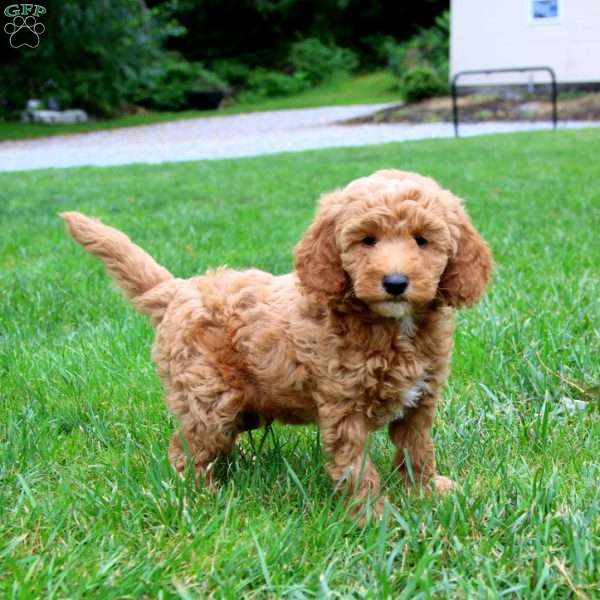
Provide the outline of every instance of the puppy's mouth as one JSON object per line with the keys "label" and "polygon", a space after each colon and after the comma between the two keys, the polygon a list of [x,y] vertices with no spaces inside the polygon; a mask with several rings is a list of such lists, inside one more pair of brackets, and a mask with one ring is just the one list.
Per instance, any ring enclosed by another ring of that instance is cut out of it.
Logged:
{"label": "puppy's mouth", "polygon": [[375,302],[370,304],[371,310],[376,313],[382,316],[398,319],[404,319],[412,314],[411,306],[406,298],[393,297],[391,298]]}

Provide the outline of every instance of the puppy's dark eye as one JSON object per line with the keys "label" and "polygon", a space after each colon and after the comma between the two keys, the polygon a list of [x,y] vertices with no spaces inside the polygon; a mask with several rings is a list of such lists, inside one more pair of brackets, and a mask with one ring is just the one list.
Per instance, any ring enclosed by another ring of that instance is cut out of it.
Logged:
{"label": "puppy's dark eye", "polygon": [[368,246],[373,246],[377,243],[377,239],[375,237],[371,236],[367,236],[362,239],[362,244]]}
{"label": "puppy's dark eye", "polygon": [[424,236],[418,235],[414,238],[418,246],[423,246],[427,244],[428,242],[428,240],[423,237]]}

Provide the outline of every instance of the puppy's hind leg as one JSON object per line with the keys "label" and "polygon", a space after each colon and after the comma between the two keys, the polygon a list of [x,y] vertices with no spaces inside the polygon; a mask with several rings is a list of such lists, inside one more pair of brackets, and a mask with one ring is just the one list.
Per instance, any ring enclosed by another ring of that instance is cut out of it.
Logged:
{"label": "puppy's hind leg", "polygon": [[198,477],[203,480],[211,487],[214,483],[212,467],[217,458],[228,454],[233,450],[240,429],[238,415],[234,412],[224,410],[219,404],[207,403],[200,401],[196,401],[191,411],[179,416],[181,428],[173,434],[168,453],[170,462],[178,473],[182,473],[188,464],[192,466]]}

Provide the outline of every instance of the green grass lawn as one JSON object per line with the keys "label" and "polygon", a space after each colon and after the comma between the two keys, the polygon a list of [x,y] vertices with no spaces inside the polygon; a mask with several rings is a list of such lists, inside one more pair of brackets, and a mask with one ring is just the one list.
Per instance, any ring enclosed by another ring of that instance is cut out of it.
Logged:
{"label": "green grass lawn", "polygon": [[[221,161],[109,168],[88,168],[0,174],[0,595],[7,598],[399,598],[598,598],[600,586],[600,427],[597,384],[600,380],[599,281],[600,259],[600,132],[592,130],[417,142]],[[149,357],[152,329],[117,295],[98,262],[67,238],[56,212],[74,208],[100,217],[125,231],[175,273],[185,277],[223,263],[236,267],[255,266],[282,274],[291,268],[291,250],[310,220],[317,194],[383,167],[400,167],[432,175],[467,200],[472,218],[492,246],[498,264],[494,283],[483,303],[460,316],[451,378],[435,427],[440,471],[461,483],[460,492],[443,499],[407,493],[391,470],[392,449],[384,431],[374,436],[372,452],[391,502],[382,521],[362,529],[349,520],[328,481],[316,427],[275,427],[271,433],[245,436],[233,456],[219,465],[221,488],[215,496],[175,477],[165,454],[174,425],[163,404],[161,389]],[[568,413],[560,403],[563,397],[588,401],[588,410]]]}
{"label": "green grass lawn", "polygon": [[48,125],[36,123],[4,122],[0,121],[0,141],[24,139],[56,135],[69,134],[143,125],[176,120],[203,117],[219,116],[251,112],[297,108],[310,108],[331,105],[346,105],[401,101],[399,93],[395,88],[396,81],[393,75],[385,70],[365,75],[341,77],[296,95],[285,97],[256,100],[243,100],[224,107],[216,111],[199,111],[161,112],[125,116],[107,120],[100,120],[82,124]]}

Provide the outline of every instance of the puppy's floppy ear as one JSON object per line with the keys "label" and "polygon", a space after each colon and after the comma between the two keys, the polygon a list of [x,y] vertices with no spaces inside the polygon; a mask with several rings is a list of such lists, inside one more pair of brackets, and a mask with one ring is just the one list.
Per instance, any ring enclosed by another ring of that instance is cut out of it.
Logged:
{"label": "puppy's floppy ear", "polygon": [[439,293],[444,302],[450,306],[460,308],[473,306],[481,297],[489,281],[493,267],[493,260],[489,247],[473,226],[459,200],[452,196],[452,205],[451,229],[454,240],[455,248],[439,283]]}
{"label": "puppy's floppy ear", "polygon": [[334,192],[321,198],[320,206],[314,221],[309,227],[304,236],[295,249],[295,266],[302,292],[313,297],[318,303],[327,304],[340,300],[344,295],[348,284],[348,278],[343,269],[340,253],[337,246],[335,230],[336,220],[343,201],[341,192]]}

